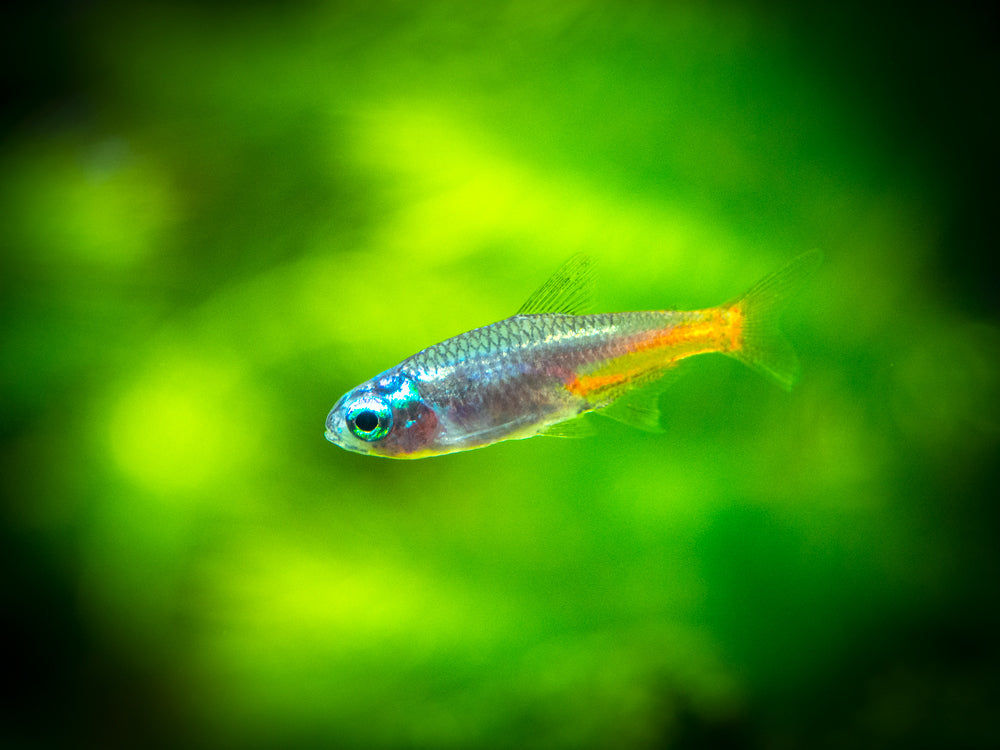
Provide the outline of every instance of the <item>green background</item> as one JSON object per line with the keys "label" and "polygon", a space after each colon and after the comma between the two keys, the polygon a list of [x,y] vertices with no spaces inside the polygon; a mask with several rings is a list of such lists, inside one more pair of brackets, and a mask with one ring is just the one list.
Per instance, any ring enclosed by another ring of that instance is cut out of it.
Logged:
{"label": "green background", "polygon": [[[4,111],[0,149],[0,338],[3,625],[15,698],[4,702],[0,739],[5,745],[248,747],[987,747],[999,744],[996,507],[1000,340],[991,257],[995,252],[997,38],[983,11],[755,3],[533,2],[59,4],[23,12],[4,26],[3,84],[13,95]],[[791,395],[726,357],[698,357],[663,397],[665,434],[650,435],[593,416],[599,434],[581,441],[541,438],[410,463],[348,454],[323,440],[324,415],[342,393],[428,344],[510,315],[567,257],[582,250],[597,260],[599,311],[717,305],[812,246],[827,260],[785,316],[804,377]]]}

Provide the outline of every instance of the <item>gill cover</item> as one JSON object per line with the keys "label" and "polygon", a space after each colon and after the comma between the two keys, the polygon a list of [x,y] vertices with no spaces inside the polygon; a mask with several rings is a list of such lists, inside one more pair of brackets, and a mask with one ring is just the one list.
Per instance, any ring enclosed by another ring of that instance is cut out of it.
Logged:
{"label": "gill cover", "polygon": [[369,454],[405,458],[425,451],[436,435],[438,422],[435,412],[422,399],[414,381],[394,368],[361,385],[344,395],[331,410],[326,421],[326,436],[329,441],[351,451]]}

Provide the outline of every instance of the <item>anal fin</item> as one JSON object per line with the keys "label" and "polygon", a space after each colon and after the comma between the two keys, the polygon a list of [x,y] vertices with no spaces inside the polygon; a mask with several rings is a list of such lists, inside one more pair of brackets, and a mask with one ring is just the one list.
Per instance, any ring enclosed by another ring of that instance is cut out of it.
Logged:
{"label": "anal fin", "polygon": [[669,369],[659,378],[628,392],[607,406],[596,411],[597,413],[625,424],[649,432],[663,432],[659,404],[660,398],[665,390],[673,383],[677,376],[677,369]]}

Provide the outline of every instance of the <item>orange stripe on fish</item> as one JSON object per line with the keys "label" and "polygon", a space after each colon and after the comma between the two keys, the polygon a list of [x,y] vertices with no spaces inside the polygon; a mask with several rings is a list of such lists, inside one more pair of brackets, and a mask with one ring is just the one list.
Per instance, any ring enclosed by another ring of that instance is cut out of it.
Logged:
{"label": "orange stripe on fish", "polygon": [[585,397],[595,392],[625,384],[631,380],[632,373],[626,371],[607,375],[592,375],[576,376],[566,385],[566,389],[575,395]]}
{"label": "orange stripe on fish", "polygon": [[564,387],[575,395],[586,397],[614,390],[641,380],[647,380],[673,366],[680,359],[708,352],[737,352],[742,348],[743,312],[739,304],[730,306],[714,308],[697,313],[698,319],[651,331],[629,343],[626,354],[606,361],[590,373],[575,375]]}
{"label": "orange stripe on fish", "polygon": [[636,344],[634,351],[641,352],[658,349],[669,349],[704,342],[707,347],[696,350],[678,352],[677,359],[695,354],[711,351],[738,351],[742,345],[743,312],[737,304],[727,308],[714,308],[702,312],[706,319],[678,324],[654,331],[647,337]]}

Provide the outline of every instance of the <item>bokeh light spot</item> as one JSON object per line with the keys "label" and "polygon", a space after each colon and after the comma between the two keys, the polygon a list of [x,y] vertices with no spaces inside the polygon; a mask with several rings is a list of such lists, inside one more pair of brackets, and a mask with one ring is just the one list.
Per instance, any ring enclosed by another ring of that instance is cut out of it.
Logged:
{"label": "bokeh light spot", "polygon": [[149,155],[140,155],[125,138],[108,137],[90,142],[55,142],[43,144],[25,144],[21,157],[10,164],[9,193],[5,198],[12,208],[13,230],[32,251],[31,255],[35,263],[69,262],[113,269],[129,268],[163,247],[168,227],[174,215],[173,199],[166,175]]}
{"label": "bokeh light spot", "polygon": [[226,477],[246,454],[247,439],[242,435],[236,376],[232,366],[173,356],[153,367],[120,397],[111,417],[110,436],[112,454],[121,472],[148,490],[166,493],[194,490]]}

